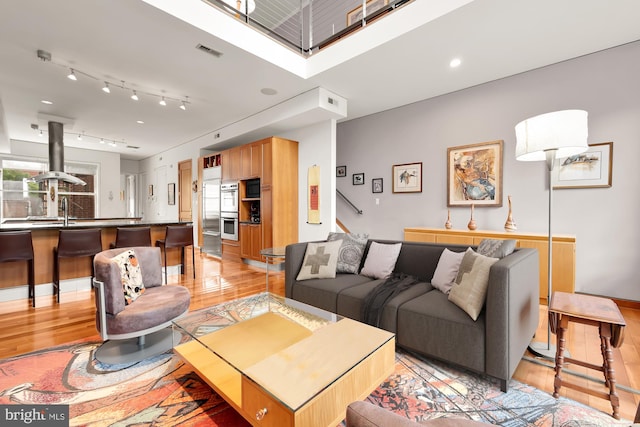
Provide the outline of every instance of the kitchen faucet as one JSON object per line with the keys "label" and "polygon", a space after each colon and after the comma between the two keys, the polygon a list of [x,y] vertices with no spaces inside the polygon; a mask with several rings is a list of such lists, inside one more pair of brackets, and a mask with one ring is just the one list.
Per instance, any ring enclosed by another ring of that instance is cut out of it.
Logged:
{"label": "kitchen faucet", "polygon": [[65,227],[68,226],[68,204],[67,199],[68,198],[65,197],[61,198],[61,206],[63,213],[63,224]]}

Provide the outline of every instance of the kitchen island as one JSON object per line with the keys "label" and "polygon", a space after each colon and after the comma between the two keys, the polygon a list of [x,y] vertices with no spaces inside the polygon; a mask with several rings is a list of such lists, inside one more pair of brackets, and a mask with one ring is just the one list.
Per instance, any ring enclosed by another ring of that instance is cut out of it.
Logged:
{"label": "kitchen island", "polygon": [[[144,221],[139,219],[121,218],[69,219],[66,226],[61,218],[40,218],[32,220],[16,221],[8,221],[0,224],[0,232],[31,230],[34,253],[36,300],[36,305],[40,296],[53,295],[53,248],[57,246],[59,229],[76,229],[97,228],[101,229],[102,249],[109,249],[109,245],[115,241],[117,227],[151,227],[151,244],[165,237],[166,225],[190,225],[190,222],[167,221]],[[0,302],[28,298],[28,276],[25,262],[10,262],[0,264]],[[64,301],[64,292],[68,292],[91,289],[90,277],[92,269],[90,257],[61,259],[60,272],[62,301]],[[167,256],[167,263],[170,270],[174,266],[179,270],[180,258],[180,249],[169,249]]]}

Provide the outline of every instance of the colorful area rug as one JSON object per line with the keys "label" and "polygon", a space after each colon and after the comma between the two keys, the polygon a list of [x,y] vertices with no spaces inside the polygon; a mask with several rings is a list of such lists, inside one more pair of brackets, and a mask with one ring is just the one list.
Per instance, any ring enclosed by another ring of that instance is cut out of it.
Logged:
{"label": "colorful area rug", "polygon": [[[0,360],[0,404],[69,404],[70,426],[205,426],[244,427],[250,425],[175,355],[170,352],[130,366],[105,366],[95,360],[94,352],[100,343],[91,341],[73,343],[6,359]],[[436,418],[453,416],[482,421],[508,427],[534,426],[545,427],[580,427],[630,425],[628,421],[616,421],[611,416],[565,398],[555,399],[549,394],[513,380],[507,393],[501,393],[497,381],[456,369],[445,364],[423,359],[402,351],[397,351],[395,372],[368,397],[369,401],[414,420],[422,421]],[[239,306],[228,304],[202,311],[215,324],[238,321]]]}

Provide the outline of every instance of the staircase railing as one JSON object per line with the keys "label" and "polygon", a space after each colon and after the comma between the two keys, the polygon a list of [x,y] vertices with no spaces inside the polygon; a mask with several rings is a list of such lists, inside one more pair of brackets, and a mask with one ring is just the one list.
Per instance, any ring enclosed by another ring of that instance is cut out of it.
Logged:
{"label": "staircase railing", "polygon": [[346,201],[348,205],[352,207],[355,211],[355,212],[359,214],[363,214],[363,211],[356,206],[342,193],[337,189],[336,188],[336,193],[344,200]]}

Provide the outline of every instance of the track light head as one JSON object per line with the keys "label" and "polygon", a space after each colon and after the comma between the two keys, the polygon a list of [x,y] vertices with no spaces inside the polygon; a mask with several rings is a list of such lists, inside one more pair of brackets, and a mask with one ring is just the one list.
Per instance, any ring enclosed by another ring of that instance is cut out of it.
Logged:
{"label": "track light head", "polygon": [[75,81],[77,81],[77,77],[76,76],[73,67],[72,69],[71,67],[70,72],[67,76],[68,79]]}
{"label": "track light head", "polygon": [[108,84],[106,81],[105,84],[103,88],[102,87],[102,91],[109,94],[110,93],[110,89]]}
{"label": "track light head", "polygon": [[133,94],[131,95],[131,99],[135,101],[138,101],[139,99],[135,90],[133,90]]}
{"label": "track light head", "polygon": [[165,106],[167,105],[165,100],[165,96],[164,98],[163,96],[159,102],[160,105]]}
{"label": "track light head", "polygon": [[184,101],[182,101],[181,105],[178,107],[184,111],[185,109],[186,111],[186,105]]}

